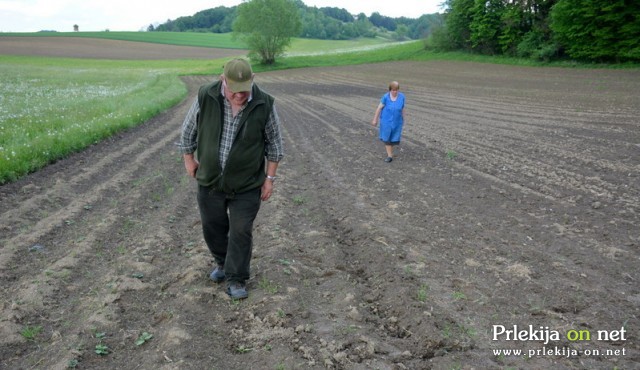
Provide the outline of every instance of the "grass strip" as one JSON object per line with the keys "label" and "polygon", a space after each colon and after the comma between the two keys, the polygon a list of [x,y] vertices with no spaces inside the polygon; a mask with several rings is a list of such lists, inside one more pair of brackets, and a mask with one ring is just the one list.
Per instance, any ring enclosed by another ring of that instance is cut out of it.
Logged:
{"label": "grass strip", "polygon": [[83,68],[64,68],[53,66],[33,66],[0,64],[0,183],[13,181],[26,174],[38,170],[47,164],[87,147],[122,130],[139,124],[178,103],[186,94],[185,87],[175,74],[156,70],[130,69],[114,69],[101,67]]}

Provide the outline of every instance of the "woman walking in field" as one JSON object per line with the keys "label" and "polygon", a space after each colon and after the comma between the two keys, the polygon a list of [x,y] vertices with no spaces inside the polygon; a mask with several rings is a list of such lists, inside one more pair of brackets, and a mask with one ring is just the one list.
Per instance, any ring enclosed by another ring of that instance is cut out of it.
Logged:
{"label": "woman walking in field", "polygon": [[399,145],[404,122],[404,113],[405,97],[403,93],[399,92],[399,83],[393,80],[388,87],[389,91],[383,95],[375,112],[372,124],[375,128],[379,121],[379,138],[384,143],[387,155],[385,162],[390,163],[393,159],[393,147]]}

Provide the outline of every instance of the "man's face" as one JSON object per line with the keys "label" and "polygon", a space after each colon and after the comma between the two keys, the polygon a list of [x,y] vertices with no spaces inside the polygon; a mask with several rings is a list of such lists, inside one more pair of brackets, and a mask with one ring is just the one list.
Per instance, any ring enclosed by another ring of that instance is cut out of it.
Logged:
{"label": "man's face", "polygon": [[224,79],[224,85],[225,97],[234,105],[244,105],[247,101],[249,97],[250,93],[249,91],[233,92],[228,86],[226,82],[226,79]]}

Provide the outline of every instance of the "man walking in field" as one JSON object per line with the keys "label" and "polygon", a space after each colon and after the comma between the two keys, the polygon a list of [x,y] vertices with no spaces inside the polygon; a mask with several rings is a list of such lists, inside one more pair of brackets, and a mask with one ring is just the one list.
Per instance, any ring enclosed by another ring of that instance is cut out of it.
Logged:
{"label": "man walking in field", "polygon": [[247,298],[246,282],[250,276],[250,261],[252,253],[252,237],[253,223],[258,212],[262,201],[267,201],[272,195],[278,164],[284,155],[279,120],[274,103],[274,98],[253,83],[254,75],[250,65],[245,59],[234,59],[225,64],[223,73],[218,81],[202,86],[184,121],[179,147],[187,173],[198,181],[198,202],[205,241],[217,264],[209,276],[212,280],[219,283],[227,281],[227,294],[234,299]]}

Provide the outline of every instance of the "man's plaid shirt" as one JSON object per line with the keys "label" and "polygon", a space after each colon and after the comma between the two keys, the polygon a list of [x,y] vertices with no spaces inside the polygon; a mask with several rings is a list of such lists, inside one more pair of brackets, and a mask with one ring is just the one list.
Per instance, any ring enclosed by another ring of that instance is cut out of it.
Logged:
{"label": "man's plaid shirt", "polygon": [[[220,145],[220,155],[221,167],[224,168],[240,122],[247,104],[244,105],[234,118],[230,103],[224,98],[224,119],[222,137]],[[284,155],[281,135],[280,130],[280,121],[274,104],[268,120],[266,124],[265,133],[266,138],[265,155],[268,161],[279,162]],[[178,145],[179,149],[182,154],[194,153],[197,148],[197,116],[199,112],[199,106],[197,98],[196,98],[183,122],[181,139]],[[247,103],[253,98],[250,96]],[[224,89],[220,92],[224,95]]]}

